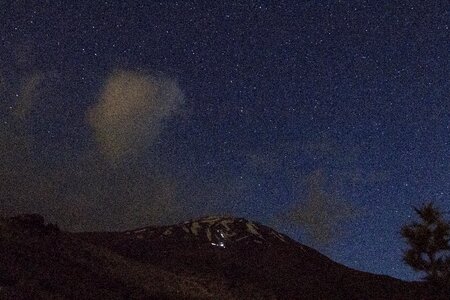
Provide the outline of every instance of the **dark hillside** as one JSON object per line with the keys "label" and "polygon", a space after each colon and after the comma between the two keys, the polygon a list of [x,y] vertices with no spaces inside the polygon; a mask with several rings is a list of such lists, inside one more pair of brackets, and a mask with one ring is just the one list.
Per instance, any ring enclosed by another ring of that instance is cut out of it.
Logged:
{"label": "dark hillside", "polygon": [[212,295],[220,294],[222,298],[229,298],[228,294],[222,294],[218,289],[211,291],[205,286],[185,276],[179,276],[148,264],[143,264],[127,259],[104,248],[87,243],[75,237],[71,234],[57,230],[54,226],[31,222],[22,222],[17,219],[0,219],[0,299],[192,299],[213,299]]}

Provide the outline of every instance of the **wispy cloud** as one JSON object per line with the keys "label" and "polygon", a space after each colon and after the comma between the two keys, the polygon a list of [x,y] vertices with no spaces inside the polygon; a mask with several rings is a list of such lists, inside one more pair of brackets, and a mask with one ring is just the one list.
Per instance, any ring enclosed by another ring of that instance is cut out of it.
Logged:
{"label": "wispy cloud", "polygon": [[294,207],[288,214],[289,219],[294,223],[301,226],[311,237],[314,241],[320,244],[326,244],[337,238],[342,234],[341,227],[342,223],[346,222],[357,216],[358,212],[355,207],[348,202],[341,198],[336,194],[328,191],[324,177],[323,171],[319,169],[311,173],[306,180],[306,192],[304,197],[299,197]]}
{"label": "wispy cloud", "polygon": [[106,81],[97,104],[89,110],[88,120],[94,131],[97,142],[101,152],[111,161],[116,163],[125,157],[136,155],[154,142],[159,135],[167,119],[179,113],[184,101],[184,96],[176,81],[167,78],[150,75],[145,75],[131,71],[117,70],[112,73]]}
{"label": "wispy cloud", "polygon": [[20,119],[24,119],[31,111],[34,103],[39,96],[43,89],[42,85],[45,79],[45,75],[42,73],[34,73],[24,79],[19,91],[17,94],[17,100],[14,109],[13,113],[16,117]]}
{"label": "wispy cloud", "polygon": [[[48,106],[58,102],[62,90],[72,83],[61,75],[47,71],[14,72],[16,67],[14,63],[0,72],[0,96],[6,100],[0,106],[1,123],[0,130],[0,214],[8,215],[27,212],[41,213],[52,222],[57,222],[63,229],[78,230],[117,230],[177,220],[189,204],[181,202],[177,196],[179,190],[178,181],[164,171],[162,166],[151,164],[157,159],[139,159],[130,164],[119,164],[127,156],[135,157],[153,143],[164,129],[166,120],[181,113],[184,97],[176,81],[163,76],[147,75],[138,72],[118,70],[107,76],[101,89],[92,93],[98,94],[97,104],[90,108],[78,107],[87,111],[86,129],[93,128],[95,143],[79,141],[90,145],[86,148],[79,145],[68,147],[66,155],[71,158],[53,165],[47,163],[37,147],[36,133],[43,130],[34,127],[33,119],[41,119],[38,125],[46,122],[46,118],[55,118],[52,111],[47,111]],[[50,140],[45,143],[59,142]]]}

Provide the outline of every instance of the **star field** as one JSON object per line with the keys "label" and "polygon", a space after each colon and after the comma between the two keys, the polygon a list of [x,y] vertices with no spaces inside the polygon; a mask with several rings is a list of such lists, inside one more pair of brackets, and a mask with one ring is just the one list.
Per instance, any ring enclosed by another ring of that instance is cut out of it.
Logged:
{"label": "star field", "polygon": [[29,211],[38,212],[69,230],[118,230],[158,223],[167,223],[208,214],[228,214],[258,220],[352,268],[407,279],[420,278],[400,261],[405,245],[400,236],[400,227],[414,218],[412,206],[431,200],[444,210],[450,210],[450,55],[449,6],[447,1],[335,1],[231,1],[220,3],[185,1],[105,1],[96,3],[63,1],[32,2],[8,1],[0,4],[0,78],[1,158],[0,212],[7,214]]}

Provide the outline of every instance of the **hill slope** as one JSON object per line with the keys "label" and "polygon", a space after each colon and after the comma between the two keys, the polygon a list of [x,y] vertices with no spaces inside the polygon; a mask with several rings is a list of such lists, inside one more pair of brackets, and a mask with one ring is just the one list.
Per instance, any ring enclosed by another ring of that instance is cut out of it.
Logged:
{"label": "hill slope", "polygon": [[209,287],[194,278],[174,274],[149,264],[144,264],[119,255],[103,247],[85,242],[72,234],[60,231],[54,226],[44,224],[42,220],[27,216],[26,218],[0,219],[0,299],[193,299],[213,299],[219,294],[221,298],[228,299],[233,298],[227,293],[221,291],[218,283],[213,287]]}

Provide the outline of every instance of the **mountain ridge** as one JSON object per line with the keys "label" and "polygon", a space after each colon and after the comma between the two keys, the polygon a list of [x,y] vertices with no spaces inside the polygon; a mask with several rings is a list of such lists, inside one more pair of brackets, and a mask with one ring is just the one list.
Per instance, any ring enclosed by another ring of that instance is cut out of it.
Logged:
{"label": "mountain ridge", "polygon": [[0,295],[16,295],[8,299],[23,299],[16,296],[33,291],[36,299],[75,299],[81,296],[73,291],[73,282],[84,278],[80,284],[85,293],[81,298],[96,299],[332,299],[433,299],[426,284],[419,282],[407,282],[387,276],[372,274],[352,269],[333,261],[321,253],[255,221],[227,216],[214,217],[208,216],[166,226],[149,226],[117,232],[62,232],[54,224],[46,224],[41,217],[30,215],[8,219],[0,219],[0,264],[5,266],[0,274],[13,274],[5,279],[0,276]]}
{"label": "mountain ridge", "polygon": [[[326,299],[338,296],[348,299],[383,299],[387,297],[393,299],[424,299],[422,283],[416,282],[409,283],[386,275],[377,275],[349,268],[334,261],[314,249],[300,243],[258,222],[243,218],[228,216],[204,216],[172,225],[160,226],[148,226],[116,233],[107,240],[97,241],[102,233],[80,233],[86,240],[106,246],[117,253],[138,261],[154,264],[176,273],[194,275],[203,278],[220,278],[228,283],[234,292],[245,289],[247,284],[281,299],[287,296],[292,299],[314,299],[315,295],[322,295]],[[299,279],[305,281],[309,286],[298,286]]]}
{"label": "mountain ridge", "polygon": [[288,243],[292,241],[288,236],[278,232],[258,222],[239,217],[225,216],[206,216],[197,218],[171,225],[161,226],[150,226],[124,231],[125,235],[134,236],[139,239],[149,238],[152,239],[169,239],[173,238],[189,240],[190,239],[200,242],[208,243],[213,246],[224,248],[235,243],[252,243],[261,245],[267,243]]}

